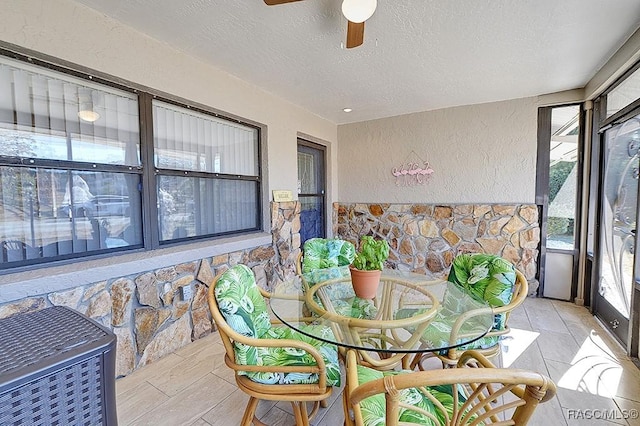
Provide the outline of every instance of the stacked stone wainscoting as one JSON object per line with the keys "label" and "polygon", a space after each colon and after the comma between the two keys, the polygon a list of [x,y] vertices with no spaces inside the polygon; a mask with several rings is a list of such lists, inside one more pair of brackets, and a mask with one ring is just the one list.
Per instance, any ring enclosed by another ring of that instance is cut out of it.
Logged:
{"label": "stacked stone wainscoting", "polygon": [[388,266],[392,268],[442,276],[447,274],[455,256],[461,253],[480,252],[499,255],[512,262],[528,279],[531,294],[538,289],[537,275],[540,234],[537,205],[533,204],[487,205],[477,204],[459,205],[334,203],[333,208],[334,235],[357,244],[361,236],[368,235],[387,240],[391,248]]}
{"label": "stacked stone wainscoting", "polygon": [[300,234],[301,224],[300,220],[301,204],[299,201],[273,203],[271,205],[271,215],[273,246],[275,251],[274,270],[274,279],[276,282],[285,280],[294,276],[296,272],[296,263],[301,251],[301,238]]}
{"label": "stacked stone wainscoting", "polygon": [[[0,305],[0,318],[33,311],[56,305],[70,307],[94,319],[113,330],[117,337],[116,364],[116,377],[126,376],[138,368],[152,362],[212,332],[214,328],[206,299],[208,286],[216,275],[239,263],[249,266],[255,273],[258,285],[268,290],[276,283],[295,274],[295,263],[300,250],[300,204],[296,202],[272,204],[272,244],[175,265],[131,276],[119,277],[57,292],[52,292]],[[182,301],[181,292],[182,287],[190,287],[194,296],[190,300]]]}

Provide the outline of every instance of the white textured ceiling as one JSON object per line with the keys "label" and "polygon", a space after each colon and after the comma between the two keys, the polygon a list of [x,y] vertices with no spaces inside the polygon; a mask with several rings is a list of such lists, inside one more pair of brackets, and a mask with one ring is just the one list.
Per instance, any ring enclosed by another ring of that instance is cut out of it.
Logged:
{"label": "white textured ceiling", "polygon": [[[261,0],[75,0],[114,18],[176,48],[338,124],[361,121],[453,106],[488,102],[538,95],[583,87],[597,71],[640,25],[640,0],[379,0],[376,12],[366,23],[364,45],[354,49],[343,49],[347,24],[340,11],[341,0],[309,0],[269,7]],[[343,107],[354,108],[348,115],[342,111]]]}

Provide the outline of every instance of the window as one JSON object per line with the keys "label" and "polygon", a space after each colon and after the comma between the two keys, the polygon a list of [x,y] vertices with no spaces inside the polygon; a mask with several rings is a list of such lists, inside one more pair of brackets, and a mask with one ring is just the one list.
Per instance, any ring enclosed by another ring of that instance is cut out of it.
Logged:
{"label": "window", "polygon": [[2,252],[1,266],[40,262],[55,259],[80,256],[125,247],[140,247],[142,243],[141,225],[139,133],[138,102],[134,94],[98,85],[62,74],[3,58],[0,67],[0,240]]}
{"label": "window", "polygon": [[[0,269],[133,249],[152,249],[166,243],[233,234],[261,229],[259,146],[259,129],[200,110],[178,106],[168,101],[153,100],[149,94],[105,84],[97,79],[37,65],[38,61],[27,61],[0,56]],[[152,111],[147,140],[141,140],[139,110]],[[155,164],[155,170],[143,170],[143,164]]]}
{"label": "window", "polygon": [[214,236],[259,229],[259,196],[258,129],[189,110],[185,108],[154,100],[153,107],[155,165],[157,170],[158,216],[161,243],[189,237]]}
{"label": "window", "polygon": [[578,177],[578,166],[579,124],[580,106],[556,107],[551,109],[551,133],[549,157],[549,202],[547,214],[547,228],[546,247],[571,250],[575,247],[575,223],[577,199]]}
{"label": "window", "polygon": [[606,118],[610,117],[629,105],[636,101],[640,98],[640,69],[637,69],[623,81],[613,89],[606,95]]}

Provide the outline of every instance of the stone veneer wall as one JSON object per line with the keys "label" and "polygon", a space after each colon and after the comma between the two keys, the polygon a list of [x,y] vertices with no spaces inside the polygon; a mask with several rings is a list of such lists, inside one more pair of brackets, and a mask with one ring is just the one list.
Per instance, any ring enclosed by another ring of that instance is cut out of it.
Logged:
{"label": "stone veneer wall", "polygon": [[377,238],[385,238],[391,245],[388,267],[441,276],[447,275],[453,259],[459,253],[482,252],[500,255],[513,263],[525,276],[529,282],[530,293],[534,293],[539,285],[537,280],[540,233],[536,204],[479,205],[387,204],[333,203],[334,234],[338,237],[356,243],[362,235],[371,235]]}
{"label": "stone veneer wall", "polygon": [[[208,334],[214,329],[206,301],[206,290],[214,276],[239,263],[243,263],[252,268],[261,287],[268,289],[274,284],[294,275],[296,260],[300,252],[300,202],[271,203],[272,244],[167,267],[130,276],[120,277],[58,292],[44,294],[0,305],[0,318],[57,305],[69,306],[111,328],[117,336],[117,376],[124,376]],[[453,258],[457,253],[480,251],[499,254],[516,264],[534,288],[539,244],[538,212],[535,205],[457,205],[453,206],[413,204],[336,204],[334,205],[333,222],[335,236],[355,242],[365,234],[387,239],[392,246],[389,267],[439,275],[447,272]],[[180,290],[189,285],[195,294],[191,300],[181,301]]]}
{"label": "stone veneer wall", "polygon": [[[116,375],[123,376],[176,350],[192,341],[208,335],[214,328],[206,300],[208,285],[216,275],[241,262],[252,268],[261,287],[268,289],[275,283],[295,274],[295,262],[300,249],[300,202],[278,203],[271,203],[273,244],[247,250],[229,253],[142,273],[135,276],[120,277],[58,292],[44,294],[13,302],[0,306],[0,318],[33,311],[55,305],[68,306],[111,328],[117,336]],[[181,288],[190,286],[194,293],[191,300],[183,301],[180,296]]]}

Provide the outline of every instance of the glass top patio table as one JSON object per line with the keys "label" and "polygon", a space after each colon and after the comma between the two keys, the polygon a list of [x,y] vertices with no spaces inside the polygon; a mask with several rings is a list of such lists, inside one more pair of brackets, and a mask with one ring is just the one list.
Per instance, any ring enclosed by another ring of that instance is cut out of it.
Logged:
{"label": "glass top patio table", "polygon": [[[308,336],[343,347],[366,351],[373,351],[379,354],[391,353],[402,354],[444,350],[464,345],[483,337],[493,325],[493,314],[489,304],[473,297],[455,284],[441,279],[435,279],[416,273],[392,270],[383,270],[376,298],[369,300],[356,297],[351,285],[348,269],[344,276],[310,285],[302,276],[278,284],[271,296],[270,306],[275,316],[284,324]],[[308,324],[323,325],[329,328],[321,327],[309,327]]]}

